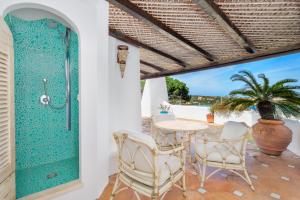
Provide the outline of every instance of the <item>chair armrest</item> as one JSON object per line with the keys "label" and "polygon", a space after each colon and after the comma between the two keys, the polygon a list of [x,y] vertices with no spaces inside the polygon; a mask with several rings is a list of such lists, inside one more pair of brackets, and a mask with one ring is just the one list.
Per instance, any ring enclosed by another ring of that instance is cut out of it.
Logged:
{"label": "chair armrest", "polygon": [[185,150],[185,148],[183,144],[182,144],[177,147],[164,151],[159,150],[157,153],[161,155],[170,155],[175,153],[180,152],[184,150]]}
{"label": "chair armrest", "polygon": [[206,135],[202,135],[204,136],[200,138],[198,136],[197,141],[203,141],[204,144],[204,142],[209,143],[209,142],[220,143],[224,143],[228,142],[229,143],[234,142],[238,142],[242,141],[246,139],[248,135],[246,135],[242,137],[234,139],[222,139],[207,137]]}

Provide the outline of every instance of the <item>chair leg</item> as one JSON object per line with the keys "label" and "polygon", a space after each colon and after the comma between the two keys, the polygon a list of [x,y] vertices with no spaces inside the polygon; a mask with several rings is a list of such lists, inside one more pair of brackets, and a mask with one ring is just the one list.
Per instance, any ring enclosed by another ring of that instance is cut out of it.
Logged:
{"label": "chair leg", "polygon": [[186,189],[186,176],[187,175],[183,174],[182,181],[182,189],[184,199],[186,196],[187,198]]}
{"label": "chair leg", "polygon": [[136,191],[134,191],[135,197],[136,195],[137,200],[141,200],[140,196],[139,195]]}
{"label": "chair leg", "polygon": [[177,137],[177,135],[176,130],[173,134],[174,143],[177,144],[178,144]]}
{"label": "chair leg", "polygon": [[157,194],[153,194],[151,197],[151,200],[159,200],[159,196]]}
{"label": "chair leg", "polygon": [[195,161],[197,162],[198,172],[201,177],[202,177],[202,171],[201,166],[199,161]]}
{"label": "chair leg", "polygon": [[204,184],[206,176],[206,164],[204,163],[202,163],[202,167],[201,182],[201,188],[204,187]]}
{"label": "chair leg", "polygon": [[108,200],[113,200],[115,196],[115,192],[116,192],[118,188],[120,183],[119,180],[119,176],[118,174],[113,188],[112,192],[110,196],[110,199]]}
{"label": "chair leg", "polygon": [[249,185],[250,185],[251,188],[254,192],[255,189],[250,178],[246,169],[247,168],[244,168],[244,172]]}

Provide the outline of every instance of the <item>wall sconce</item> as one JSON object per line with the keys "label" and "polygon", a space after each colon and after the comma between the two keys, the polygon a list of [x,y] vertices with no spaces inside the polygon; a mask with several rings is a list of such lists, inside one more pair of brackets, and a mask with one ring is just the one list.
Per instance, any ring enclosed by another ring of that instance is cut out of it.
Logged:
{"label": "wall sconce", "polygon": [[120,66],[121,76],[123,79],[124,75],[126,66],[126,62],[128,54],[128,46],[126,45],[118,45],[117,61],[117,62]]}

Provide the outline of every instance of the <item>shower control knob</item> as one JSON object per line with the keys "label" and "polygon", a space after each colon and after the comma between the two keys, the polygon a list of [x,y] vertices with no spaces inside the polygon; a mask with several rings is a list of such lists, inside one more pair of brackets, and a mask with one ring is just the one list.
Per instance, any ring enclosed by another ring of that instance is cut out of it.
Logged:
{"label": "shower control knob", "polygon": [[50,101],[50,97],[46,95],[42,95],[40,98],[40,103],[43,105],[48,105]]}

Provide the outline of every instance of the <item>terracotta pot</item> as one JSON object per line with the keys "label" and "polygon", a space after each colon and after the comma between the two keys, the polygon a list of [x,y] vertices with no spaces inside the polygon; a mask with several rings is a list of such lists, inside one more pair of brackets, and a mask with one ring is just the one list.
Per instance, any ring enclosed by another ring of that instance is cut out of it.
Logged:
{"label": "terracotta pot", "polygon": [[253,137],[256,142],[257,145],[263,153],[277,156],[281,154],[285,150],[292,140],[292,132],[289,128],[285,126],[283,121],[279,120],[268,120],[260,119],[258,123],[256,123],[253,127]]}
{"label": "terracotta pot", "polygon": [[214,114],[210,114],[212,113],[208,114],[207,115],[207,122],[210,123],[214,123]]}

